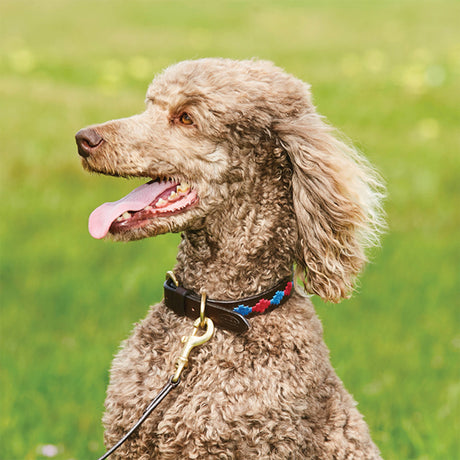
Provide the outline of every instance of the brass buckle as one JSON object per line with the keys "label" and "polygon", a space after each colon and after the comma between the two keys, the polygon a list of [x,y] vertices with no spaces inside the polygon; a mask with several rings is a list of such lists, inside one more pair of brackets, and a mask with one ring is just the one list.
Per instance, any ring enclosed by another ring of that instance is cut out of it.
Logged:
{"label": "brass buckle", "polygon": [[206,318],[205,314],[206,304],[206,299],[207,297],[206,292],[203,292],[201,297],[200,310],[200,327],[203,328],[204,328]]}
{"label": "brass buckle", "polygon": [[[194,328],[191,335],[182,337],[181,341],[184,345],[181,354],[177,359],[176,364],[176,371],[171,380],[172,383],[177,383],[183,370],[188,364],[188,358],[193,348],[200,346],[209,341],[212,337],[214,333],[214,324],[212,320],[205,315],[206,303],[206,292],[203,292],[201,297],[200,312],[200,317],[195,320],[193,324]],[[166,274],[166,280],[172,280],[177,289],[179,287],[179,283],[173,271],[168,271]],[[203,329],[205,332],[201,335],[197,335],[199,329]]]}
{"label": "brass buckle", "polygon": [[[197,318],[194,323],[194,329],[191,335],[182,337],[182,342],[184,346],[181,354],[177,360],[176,365],[176,371],[172,378],[172,382],[175,383],[178,381],[183,370],[188,364],[188,358],[193,348],[200,346],[207,342],[212,338],[214,331],[214,324],[210,318],[204,317],[204,327],[201,326],[201,318]],[[197,335],[199,329],[203,329],[206,331],[201,335]]]}
{"label": "brass buckle", "polygon": [[179,283],[177,279],[177,278],[172,270],[168,271],[167,270],[166,276],[166,280],[171,279],[177,288],[178,286],[179,288]]}

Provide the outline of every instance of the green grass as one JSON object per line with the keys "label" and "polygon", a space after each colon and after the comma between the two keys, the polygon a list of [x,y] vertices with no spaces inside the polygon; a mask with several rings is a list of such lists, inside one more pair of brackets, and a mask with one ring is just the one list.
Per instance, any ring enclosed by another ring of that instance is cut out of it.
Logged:
{"label": "green grass", "polygon": [[80,167],[72,135],[82,126],[142,111],[146,86],[154,73],[176,61],[207,56],[256,57],[270,59],[311,84],[318,110],[356,142],[387,179],[389,231],[361,279],[359,293],[339,306],[325,305],[315,299],[335,368],[357,400],[385,459],[458,459],[460,398],[459,265],[460,130],[460,47],[458,36],[459,2],[455,1],[220,1],[45,1],[3,0],[0,6],[0,185],[2,204],[0,263],[1,274],[0,361],[0,460],[42,459],[42,445],[58,446],[57,459],[94,459],[103,451],[100,419],[111,357],[150,304],[160,299],[163,273],[174,265],[177,234],[124,245],[91,240],[86,227],[88,213],[103,201],[116,199],[133,187],[133,182],[87,175]]}

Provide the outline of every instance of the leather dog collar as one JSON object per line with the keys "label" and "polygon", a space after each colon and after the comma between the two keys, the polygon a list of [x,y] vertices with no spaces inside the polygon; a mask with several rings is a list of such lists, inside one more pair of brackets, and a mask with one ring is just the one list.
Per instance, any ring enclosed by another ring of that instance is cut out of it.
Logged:
{"label": "leather dog collar", "polygon": [[[292,276],[282,280],[270,289],[256,295],[235,301],[231,300],[220,300],[206,299],[206,315],[214,322],[216,326],[235,332],[245,332],[250,328],[248,318],[264,313],[268,313],[283,303],[289,298],[292,288]],[[177,315],[186,316],[192,319],[197,319],[200,315],[200,307],[201,299],[199,295],[180,286],[176,286],[171,279],[167,279],[164,284],[164,299],[165,305],[174,311]]]}

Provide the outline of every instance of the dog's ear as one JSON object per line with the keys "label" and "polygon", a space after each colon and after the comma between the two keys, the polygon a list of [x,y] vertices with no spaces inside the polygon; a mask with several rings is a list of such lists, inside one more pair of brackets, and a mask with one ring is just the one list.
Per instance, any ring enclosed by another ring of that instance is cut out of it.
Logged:
{"label": "dog's ear", "polygon": [[365,249],[370,246],[377,244],[380,232],[383,226],[381,203],[384,190],[378,175],[353,147],[340,140],[332,128],[313,110],[308,110],[299,116],[279,122],[275,128],[282,146],[286,151],[292,164],[293,175],[292,182],[293,205],[297,221],[297,241],[295,251],[297,268],[296,275],[300,277],[304,284],[307,292],[316,294],[326,301],[338,302],[343,298],[348,297],[353,289],[354,279],[366,261]]}

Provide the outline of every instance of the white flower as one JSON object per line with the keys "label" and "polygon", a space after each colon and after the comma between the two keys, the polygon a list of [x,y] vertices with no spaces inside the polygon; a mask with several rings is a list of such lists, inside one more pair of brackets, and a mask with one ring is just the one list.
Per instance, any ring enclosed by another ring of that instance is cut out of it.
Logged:
{"label": "white flower", "polygon": [[59,454],[59,450],[57,446],[50,444],[46,445],[42,445],[40,450],[41,454],[46,457],[54,457]]}

